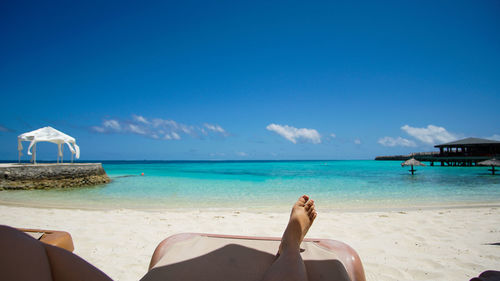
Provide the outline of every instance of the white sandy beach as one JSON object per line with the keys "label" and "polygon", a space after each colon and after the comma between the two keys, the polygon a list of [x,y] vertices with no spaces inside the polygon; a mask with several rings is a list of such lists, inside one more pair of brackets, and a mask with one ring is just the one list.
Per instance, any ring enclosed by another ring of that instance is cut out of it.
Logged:
{"label": "white sandy beach", "polygon": [[[346,242],[356,250],[362,259],[368,280],[468,280],[485,270],[492,269],[500,270],[500,245],[487,245],[500,242],[500,207],[481,207],[425,210],[369,212],[344,212],[336,211],[322,212],[318,206],[319,214],[307,237],[314,238],[330,238]],[[0,224],[18,227],[63,230],[71,233],[77,254],[102,270],[115,280],[139,280],[146,272],[152,254],[157,244],[169,235],[185,232],[198,232],[243,235],[280,236],[287,222],[288,213],[263,213],[241,212],[237,210],[213,211],[200,210],[185,212],[168,211],[102,210],[51,209],[8,206],[0,206]]]}

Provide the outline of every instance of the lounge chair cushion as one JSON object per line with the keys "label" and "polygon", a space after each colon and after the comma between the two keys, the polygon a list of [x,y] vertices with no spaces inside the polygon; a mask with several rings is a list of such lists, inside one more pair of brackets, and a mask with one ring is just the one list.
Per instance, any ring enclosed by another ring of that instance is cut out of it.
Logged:
{"label": "lounge chair cushion", "polygon": [[[191,234],[180,237],[163,249],[161,258],[143,278],[144,281],[149,280],[239,280],[243,281],[260,280],[276,258],[276,253],[280,243],[279,239],[257,239],[248,237],[244,238],[217,237],[217,236]],[[301,254],[306,266],[310,280],[350,280],[345,267],[336,252],[322,246],[316,241],[308,241],[301,244],[303,250]]]}

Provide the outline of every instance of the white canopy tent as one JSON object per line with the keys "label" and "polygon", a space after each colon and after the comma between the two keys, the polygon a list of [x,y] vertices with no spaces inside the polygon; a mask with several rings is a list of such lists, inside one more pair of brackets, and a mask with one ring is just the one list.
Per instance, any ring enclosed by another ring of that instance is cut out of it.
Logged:
{"label": "white canopy tent", "polygon": [[[32,131],[22,134],[18,136],[18,142],[19,162],[22,155],[23,146],[22,145],[22,141],[29,141],[30,143],[28,150],[28,155],[32,155],[32,162],[36,164],[36,143],[44,141],[54,143],[58,145],[58,153],[57,162],[63,161],[63,145],[66,143],[71,152],[71,159],[72,163],[74,154],[77,160],[80,156],[80,150],[74,138],[59,131],[49,126]],[[30,151],[33,147],[33,152]]]}

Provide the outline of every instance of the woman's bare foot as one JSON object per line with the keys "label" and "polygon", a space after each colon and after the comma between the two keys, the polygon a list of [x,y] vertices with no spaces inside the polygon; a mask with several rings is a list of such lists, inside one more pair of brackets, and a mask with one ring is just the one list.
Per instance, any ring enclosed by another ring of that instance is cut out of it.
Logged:
{"label": "woman's bare foot", "polygon": [[296,251],[300,251],[300,245],[313,222],[317,215],[314,204],[314,201],[306,195],[302,195],[294,205],[292,209],[289,222],[287,226],[283,235],[281,243],[279,248],[278,255],[288,250]]}

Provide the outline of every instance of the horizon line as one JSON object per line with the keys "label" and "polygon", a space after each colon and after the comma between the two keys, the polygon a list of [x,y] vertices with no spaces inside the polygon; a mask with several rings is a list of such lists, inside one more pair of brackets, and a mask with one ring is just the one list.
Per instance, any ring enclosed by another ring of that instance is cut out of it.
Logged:
{"label": "horizon line", "polygon": [[[269,162],[292,161],[353,161],[357,161],[376,160],[374,159],[208,159],[186,160],[182,160],[178,159],[172,160],[163,160],[135,159],[117,160],[119,159],[107,160],[89,159],[87,160],[81,160],[73,161],[73,163],[83,163],[96,161],[103,162]],[[57,160],[37,160],[38,163],[55,163]],[[0,160],[0,163],[18,163],[18,160]],[[19,163],[30,163],[30,161],[23,160]],[[71,163],[71,160],[62,163]]]}

